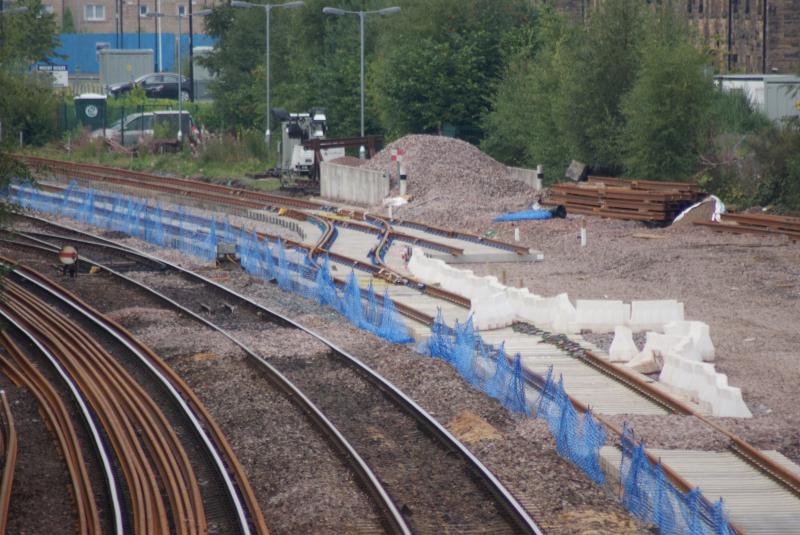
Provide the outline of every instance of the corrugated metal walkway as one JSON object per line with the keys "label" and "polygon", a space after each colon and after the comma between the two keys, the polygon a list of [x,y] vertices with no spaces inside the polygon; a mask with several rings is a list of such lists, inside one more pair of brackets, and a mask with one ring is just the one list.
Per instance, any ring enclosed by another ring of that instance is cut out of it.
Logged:
{"label": "corrugated metal walkway", "polygon": [[[713,502],[722,497],[731,521],[750,535],[779,535],[800,534],[800,499],[784,487],[757,470],[734,453],[727,451],[719,452],[653,449],[647,450],[677,472],[693,486],[698,486],[706,498]],[[601,449],[601,457],[607,462],[606,468],[612,470],[620,468],[621,452],[616,448],[607,446]],[[777,451],[767,451],[768,455],[791,470],[800,473],[800,468]],[[618,471],[612,475],[618,479]]]}

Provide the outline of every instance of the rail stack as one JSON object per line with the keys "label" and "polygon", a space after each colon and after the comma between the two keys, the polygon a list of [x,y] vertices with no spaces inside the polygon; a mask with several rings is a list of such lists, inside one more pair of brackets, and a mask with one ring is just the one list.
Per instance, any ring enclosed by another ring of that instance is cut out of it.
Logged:
{"label": "rail stack", "polygon": [[800,218],[767,214],[745,214],[727,213],[721,215],[719,222],[694,222],[696,224],[708,227],[716,231],[724,231],[736,233],[777,234],[786,236],[793,241],[800,241]]}
{"label": "rail stack", "polygon": [[569,213],[592,215],[611,218],[652,222],[670,222],[685,208],[705,197],[705,194],[696,183],[669,182],[629,179],[617,179],[605,177],[590,176],[586,182],[575,183],[571,182],[556,184],[550,187],[549,194],[542,204],[547,205],[564,205]]}

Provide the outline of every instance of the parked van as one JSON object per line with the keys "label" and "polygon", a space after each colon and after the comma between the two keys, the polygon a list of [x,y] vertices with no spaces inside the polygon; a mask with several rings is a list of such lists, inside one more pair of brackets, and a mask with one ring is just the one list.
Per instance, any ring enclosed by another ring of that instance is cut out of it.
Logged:
{"label": "parked van", "polygon": [[[105,137],[118,142],[125,146],[132,146],[150,141],[154,139],[177,139],[179,111],[156,111],[130,114],[105,129]],[[189,112],[183,111],[181,117],[181,129],[184,139],[188,140],[193,133],[193,121]],[[91,133],[94,138],[103,136],[103,130],[99,129]]]}

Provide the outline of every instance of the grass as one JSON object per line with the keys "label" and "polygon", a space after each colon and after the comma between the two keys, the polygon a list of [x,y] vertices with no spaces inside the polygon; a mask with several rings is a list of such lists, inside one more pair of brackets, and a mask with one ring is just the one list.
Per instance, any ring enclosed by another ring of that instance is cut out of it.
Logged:
{"label": "grass", "polygon": [[261,173],[275,165],[275,154],[268,151],[259,133],[245,133],[237,137],[231,136],[222,136],[209,139],[193,153],[187,147],[181,152],[174,154],[153,154],[142,151],[136,156],[113,152],[109,152],[101,142],[82,142],[67,152],[61,144],[53,144],[38,148],[27,147],[25,152],[29,154],[78,162],[93,163],[152,173],[164,173],[186,178],[202,178],[221,183],[235,182],[246,187],[262,190],[272,190],[280,187],[280,181],[276,179],[253,179],[245,176],[249,173]]}

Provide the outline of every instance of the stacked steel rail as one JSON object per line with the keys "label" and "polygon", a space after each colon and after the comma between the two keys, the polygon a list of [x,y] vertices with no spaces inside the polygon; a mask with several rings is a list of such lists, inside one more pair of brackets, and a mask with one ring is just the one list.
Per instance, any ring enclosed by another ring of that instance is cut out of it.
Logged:
{"label": "stacked steel rail", "polygon": [[0,435],[0,452],[3,460],[2,471],[2,475],[0,478],[0,533],[6,534],[8,522],[8,512],[10,503],[14,473],[18,449],[18,440],[13,417],[5,392],[0,392],[0,398],[2,401],[2,411],[0,414],[0,420],[3,425]]}
{"label": "stacked steel rail", "polygon": [[28,358],[7,332],[1,332],[0,342],[6,349],[8,357],[0,359],[0,370],[16,384],[23,387],[34,395],[48,427],[55,436],[68,470],[72,495],[77,507],[79,534],[102,534],[99,512],[95,501],[91,480],[79,439],[66,405],[59,395],[56,389]]}
{"label": "stacked steel rail", "polygon": [[783,235],[795,242],[800,240],[800,218],[767,214],[747,214],[728,213],[721,214],[718,222],[695,222],[696,225],[704,226],[718,232],[767,234],[768,235]]}
{"label": "stacked steel rail", "polygon": [[542,204],[551,206],[564,205],[569,213],[592,215],[611,218],[660,223],[670,222],[685,208],[702,199],[705,195],[697,184],[678,182],[665,182],[641,180],[625,180],[602,177],[590,176],[587,182],[556,184],[550,187],[549,192]]}
{"label": "stacked steel rail", "polygon": [[[234,524],[241,533],[268,533],[259,507],[241,467],[219,429],[187,386],[156,356],[121,327],[103,317],[92,308],[32,270],[16,265],[5,291],[6,299],[0,311],[17,328],[27,333],[60,359],[60,364],[70,375],[102,424],[114,450],[127,484],[134,532],[155,533],[205,533],[207,529],[205,507],[197,478],[181,441],[163,411],[117,361],[87,334],[28,291],[22,285],[31,285],[59,299],[123,344],[147,364],[181,407],[185,418],[193,422],[200,441],[222,477],[228,498],[236,512]],[[8,265],[8,259],[0,259]]]}

